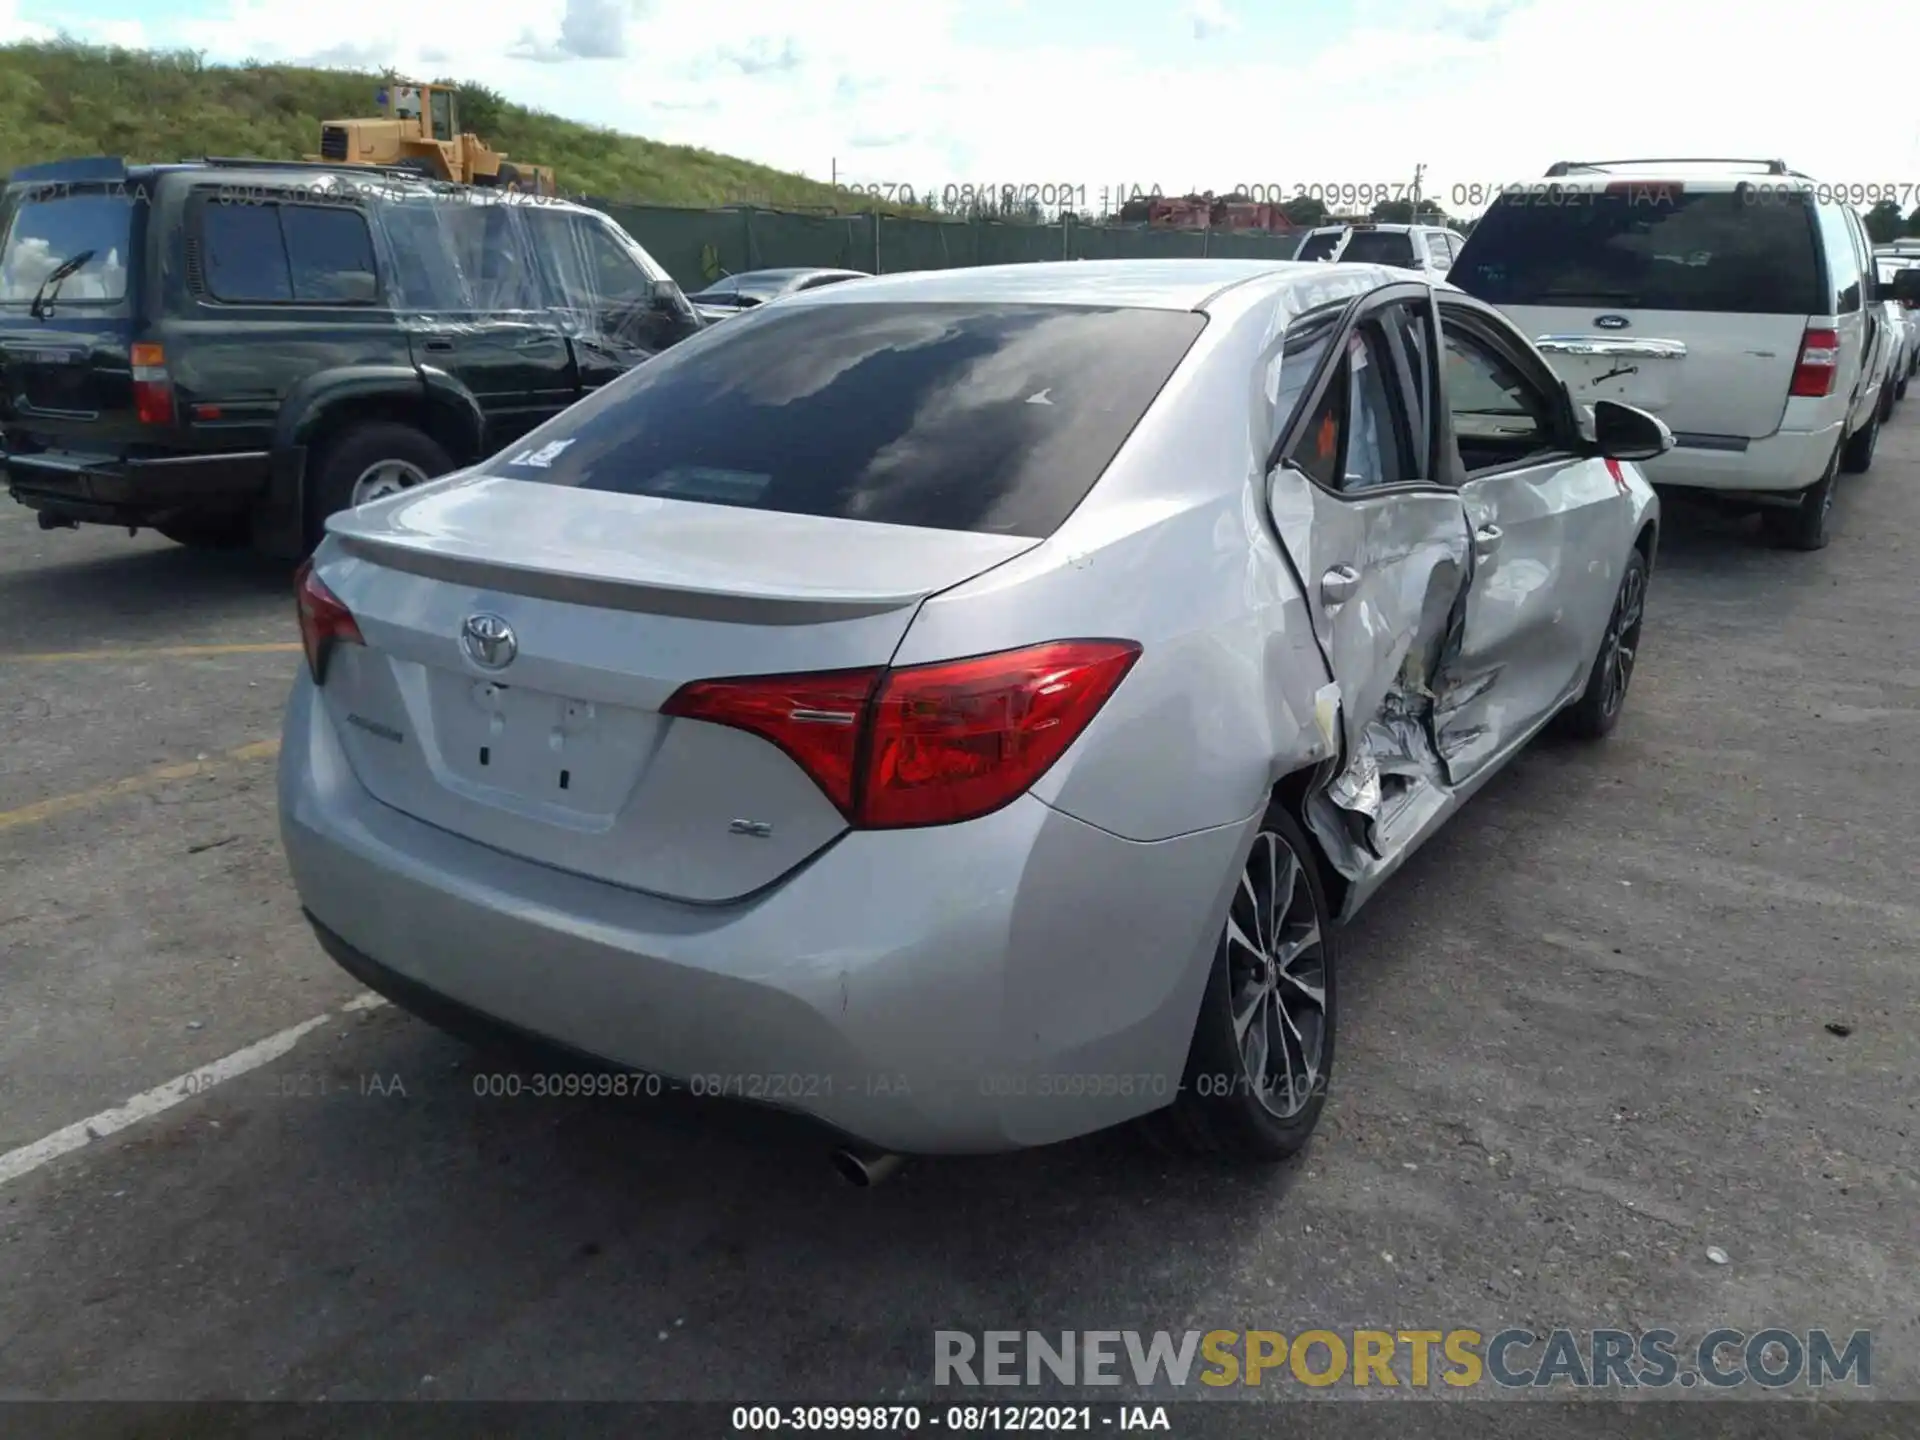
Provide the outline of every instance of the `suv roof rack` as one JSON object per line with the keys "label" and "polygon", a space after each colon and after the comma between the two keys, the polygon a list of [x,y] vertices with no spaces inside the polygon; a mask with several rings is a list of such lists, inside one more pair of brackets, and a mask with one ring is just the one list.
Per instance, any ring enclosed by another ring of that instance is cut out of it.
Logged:
{"label": "suv roof rack", "polygon": [[365,171],[414,179],[426,184],[435,183],[435,178],[405,166],[374,165],[354,162],[303,161],[240,157],[205,156],[198,163],[217,168],[241,168],[335,173]]}
{"label": "suv roof rack", "polygon": [[1702,165],[1736,165],[1762,167],[1769,175],[1806,177],[1788,167],[1784,160],[1725,157],[1651,157],[1644,158],[1585,161],[1559,161],[1552,164],[1545,173],[1548,178],[1564,176],[1575,170],[1605,170],[1611,167],[1627,165],[1660,165],[1679,164]]}

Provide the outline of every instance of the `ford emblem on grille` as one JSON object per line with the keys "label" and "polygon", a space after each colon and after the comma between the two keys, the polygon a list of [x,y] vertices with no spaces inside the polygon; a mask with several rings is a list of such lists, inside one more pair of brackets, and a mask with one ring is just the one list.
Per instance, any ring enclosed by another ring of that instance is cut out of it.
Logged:
{"label": "ford emblem on grille", "polygon": [[478,665],[491,670],[501,670],[514,659],[517,652],[517,639],[510,625],[500,616],[488,612],[468,616],[462,625],[461,642],[465,653]]}
{"label": "ford emblem on grille", "polygon": [[1608,330],[1617,330],[1627,328],[1629,324],[1627,317],[1616,314],[1604,314],[1597,317],[1594,322],[1597,328]]}

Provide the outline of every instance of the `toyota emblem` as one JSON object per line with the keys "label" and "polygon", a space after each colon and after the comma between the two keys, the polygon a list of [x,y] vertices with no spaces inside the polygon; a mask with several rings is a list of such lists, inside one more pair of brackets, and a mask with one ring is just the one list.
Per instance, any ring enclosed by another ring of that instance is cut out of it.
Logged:
{"label": "toyota emblem", "polygon": [[468,617],[462,625],[461,642],[466,655],[476,664],[490,670],[501,670],[513,660],[517,652],[517,639],[511,626],[499,615],[488,613],[480,613]]}

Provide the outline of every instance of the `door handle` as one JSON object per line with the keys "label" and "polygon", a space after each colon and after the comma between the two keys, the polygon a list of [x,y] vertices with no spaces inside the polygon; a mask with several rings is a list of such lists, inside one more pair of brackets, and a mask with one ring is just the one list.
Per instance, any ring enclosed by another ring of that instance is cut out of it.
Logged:
{"label": "door handle", "polygon": [[1331,568],[1323,575],[1320,587],[1323,602],[1329,606],[1337,606],[1352,597],[1359,585],[1360,575],[1353,567],[1343,564]]}
{"label": "door handle", "polygon": [[516,348],[534,348],[550,345],[557,336],[537,332],[525,335],[516,342]]}
{"label": "door handle", "polygon": [[453,342],[446,339],[430,339],[425,342],[424,348],[429,351],[440,352],[451,352],[454,348]]}
{"label": "door handle", "polygon": [[1474,534],[1474,552],[1477,557],[1485,558],[1497,549],[1503,536],[1503,531],[1497,525],[1489,524],[1479,528]]}

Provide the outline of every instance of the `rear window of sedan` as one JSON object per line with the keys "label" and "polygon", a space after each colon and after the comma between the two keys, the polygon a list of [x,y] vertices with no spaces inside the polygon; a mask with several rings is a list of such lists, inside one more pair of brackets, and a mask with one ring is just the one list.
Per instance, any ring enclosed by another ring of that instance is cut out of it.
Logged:
{"label": "rear window of sedan", "polygon": [[1082,502],[1197,338],[1205,317],[1182,311],[1025,304],[859,303],[773,309],[719,326],[646,362],[492,459],[486,469],[501,476],[593,490],[909,526],[1046,537]]}
{"label": "rear window of sedan", "polygon": [[1369,263],[1412,269],[1417,264],[1411,237],[1407,232],[1354,230],[1339,256],[1341,263]]}

